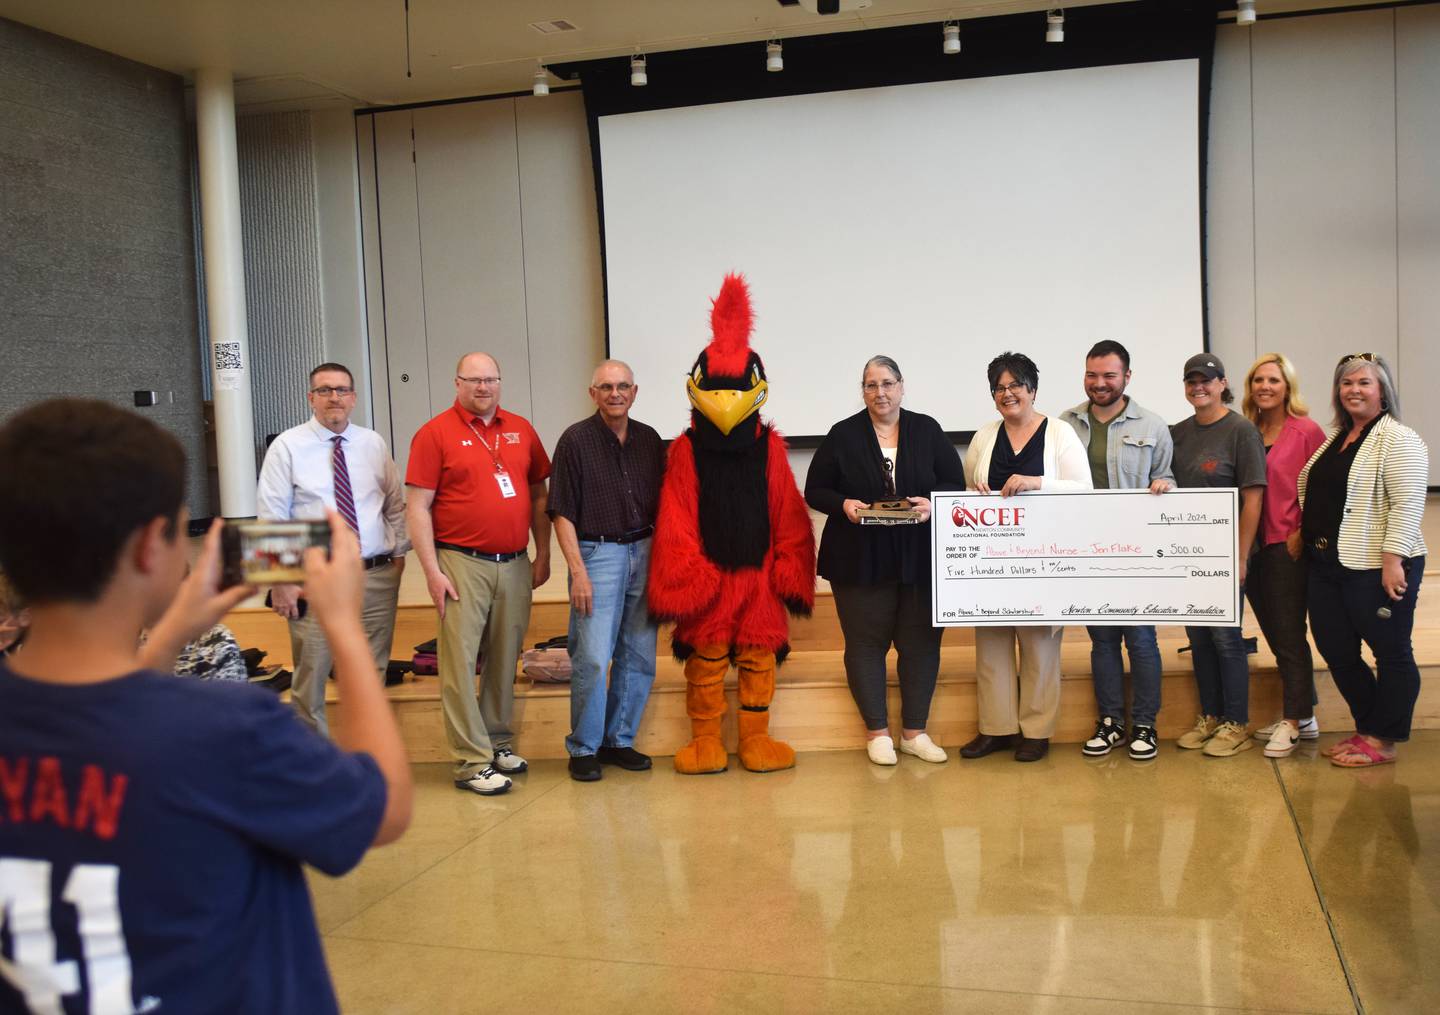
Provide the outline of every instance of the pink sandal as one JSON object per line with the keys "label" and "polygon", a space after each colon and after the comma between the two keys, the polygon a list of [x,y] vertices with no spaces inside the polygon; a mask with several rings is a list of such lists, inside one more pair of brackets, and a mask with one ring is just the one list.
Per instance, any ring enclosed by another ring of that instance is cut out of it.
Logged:
{"label": "pink sandal", "polygon": [[1353,768],[1367,768],[1396,762],[1396,756],[1393,752],[1388,755],[1361,738],[1357,736],[1345,751],[1332,757],[1331,764],[1338,767]]}
{"label": "pink sandal", "polygon": [[1354,744],[1361,739],[1359,734],[1356,734],[1330,745],[1320,751],[1321,756],[1329,758],[1333,758],[1341,754],[1347,753]]}

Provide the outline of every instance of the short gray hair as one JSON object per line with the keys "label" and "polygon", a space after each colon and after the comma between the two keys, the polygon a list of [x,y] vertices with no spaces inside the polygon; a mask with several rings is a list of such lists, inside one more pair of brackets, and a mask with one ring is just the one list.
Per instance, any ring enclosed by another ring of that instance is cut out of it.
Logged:
{"label": "short gray hair", "polygon": [[1340,384],[1343,378],[1366,368],[1372,369],[1381,387],[1382,411],[1387,411],[1397,421],[1401,420],[1398,393],[1389,364],[1381,355],[1367,354],[1347,357],[1336,366],[1332,386],[1332,403],[1334,411],[1334,425],[1341,430],[1348,429],[1352,423],[1350,415],[1343,405],[1340,396]]}
{"label": "short gray hair", "polygon": [[896,361],[890,357],[883,355],[876,355],[867,360],[862,370],[862,385],[864,381],[864,373],[872,366],[879,366],[889,371],[897,381],[903,382],[903,376]]}

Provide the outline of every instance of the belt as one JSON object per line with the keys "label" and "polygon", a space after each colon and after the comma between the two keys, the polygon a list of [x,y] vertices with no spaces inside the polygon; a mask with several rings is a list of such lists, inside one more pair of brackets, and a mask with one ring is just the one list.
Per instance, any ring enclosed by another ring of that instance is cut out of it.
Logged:
{"label": "belt", "polygon": [[392,563],[394,559],[393,555],[389,554],[380,554],[362,560],[362,565],[365,570],[369,570],[386,566]]}
{"label": "belt", "polygon": [[491,553],[460,545],[439,541],[435,542],[437,549],[445,549],[455,551],[477,559],[500,563],[507,562],[526,555],[527,550],[523,549],[507,553]]}
{"label": "belt", "polygon": [[578,539],[582,541],[622,544],[630,544],[650,537],[654,531],[654,526],[647,527],[617,536],[607,536],[583,534],[578,534]]}

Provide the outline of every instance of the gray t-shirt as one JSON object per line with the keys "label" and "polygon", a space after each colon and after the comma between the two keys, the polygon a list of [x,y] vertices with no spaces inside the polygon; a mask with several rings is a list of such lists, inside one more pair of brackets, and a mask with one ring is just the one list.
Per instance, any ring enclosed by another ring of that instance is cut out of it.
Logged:
{"label": "gray t-shirt", "polygon": [[1192,416],[1170,427],[1174,448],[1173,469],[1178,487],[1186,488],[1227,487],[1247,488],[1266,485],[1265,449],[1259,430],[1239,413],[1228,411],[1222,418],[1209,425],[1200,425]]}

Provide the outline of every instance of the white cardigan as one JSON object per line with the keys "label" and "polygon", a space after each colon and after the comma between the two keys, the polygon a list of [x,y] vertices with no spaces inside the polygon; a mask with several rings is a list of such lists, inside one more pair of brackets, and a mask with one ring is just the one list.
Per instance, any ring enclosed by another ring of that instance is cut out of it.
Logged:
{"label": "white cardigan", "polygon": [[[1054,417],[1047,417],[1046,432],[1044,437],[1042,490],[1088,490],[1093,488],[1087,452],[1071,425]],[[964,470],[967,489],[976,489],[978,481],[985,481],[988,476],[994,448],[1004,420],[996,420],[977,430],[967,449],[964,462]]]}
{"label": "white cardigan", "polygon": [[[1337,546],[1340,563],[1348,569],[1365,570],[1382,567],[1384,552],[1408,558],[1428,553],[1420,528],[1426,501],[1428,473],[1428,449],[1416,432],[1387,415],[1377,421],[1371,433],[1360,446],[1351,465]],[[1298,493],[1302,508],[1306,499],[1308,476],[1311,466],[1343,433],[1333,431],[1298,474]]]}

